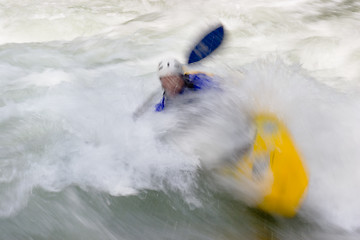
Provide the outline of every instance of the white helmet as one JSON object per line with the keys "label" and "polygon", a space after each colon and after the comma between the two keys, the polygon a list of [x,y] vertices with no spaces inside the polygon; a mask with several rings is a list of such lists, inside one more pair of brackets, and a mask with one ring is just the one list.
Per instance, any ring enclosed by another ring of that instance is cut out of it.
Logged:
{"label": "white helmet", "polygon": [[170,59],[165,59],[159,62],[158,69],[158,76],[161,77],[167,76],[170,75],[174,75],[178,74],[181,75],[183,74],[183,70],[182,65],[180,62],[173,58],[168,58]]}

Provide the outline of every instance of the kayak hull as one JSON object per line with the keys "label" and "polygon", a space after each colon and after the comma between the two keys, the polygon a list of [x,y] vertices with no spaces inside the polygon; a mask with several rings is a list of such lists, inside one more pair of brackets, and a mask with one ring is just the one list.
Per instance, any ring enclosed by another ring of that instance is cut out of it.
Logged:
{"label": "kayak hull", "polygon": [[253,145],[248,153],[239,160],[234,170],[234,167],[231,174],[238,181],[247,182],[257,186],[256,188],[259,192],[259,197],[255,205],[260,209],[272,215],[278,215],[286,217],[293,217],[297,212],[300,207],[305,195],[308,184],[308,174],[304,162],[295,145],[287,128],[276,116],[268,114],[263,114],[255,116],[254,121],[256,128],[256,134]]}

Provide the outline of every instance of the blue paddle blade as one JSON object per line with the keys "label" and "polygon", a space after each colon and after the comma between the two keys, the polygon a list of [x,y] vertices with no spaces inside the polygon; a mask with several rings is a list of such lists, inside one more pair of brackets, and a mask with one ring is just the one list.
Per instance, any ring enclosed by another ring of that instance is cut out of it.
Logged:
{"label": "blue paddle blade", "polygon": [[224,29],[222,25],[209,33],[204,37],[202,39],[193,49],[190,54],[188,60],[188,64],[194,63],[197,62],[211,54],[213,51],[219,47],[224,37]]}

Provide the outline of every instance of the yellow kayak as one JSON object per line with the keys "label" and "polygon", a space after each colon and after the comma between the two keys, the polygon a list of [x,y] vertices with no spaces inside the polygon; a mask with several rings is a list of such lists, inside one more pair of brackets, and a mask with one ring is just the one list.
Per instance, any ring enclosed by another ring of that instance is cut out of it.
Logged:
{"label": "yellow kayak", "polygon": [[304,164],[299,153],[296,148],[286,127],[279,119],[272,115],[266,114],[258,115],[254,118],[256,129],[256,136],[251,151],[242,158],[238,163],[235,170],[231,170],[231,174],[239,181],[246,182],[256,185],[256,189],[260,192],[260,197],[255,205],[264,211],[274,215],[278,215],[286,217],[293,217],[301,205],[303,199],[308,185],[308,175]]}

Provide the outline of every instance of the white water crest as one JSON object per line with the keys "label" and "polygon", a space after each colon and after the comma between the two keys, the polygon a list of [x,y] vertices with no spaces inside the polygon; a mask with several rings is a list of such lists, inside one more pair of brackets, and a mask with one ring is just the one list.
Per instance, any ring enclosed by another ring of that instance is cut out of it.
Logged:
{"label": "white water crest", "polygon": [[[72,185],[88,191],[95,190],[117,196],[135,195],[144,190],[177,191],[193,206],[199,207],[202,203],[194,193],[197,170],[202,167],[213,167],[228,153],[239,146],[246,146],[251,138],[251,125],[247,116],[264,111],[273,112],[285,122],[305,160],[310,174],[308,193],[299,215],[326,228],[328,225],[351,232],[360,231],[360,206],[358,202],[360,183],[360,126],[359,84],[360,80],[360,4],[355,1],[238,1],[213,0],[207,1],[157,1],[153,0],[119,1],[69,1],[0,0],[0,217],[7,220],[25,210],[36,189],[59,193]],[[205,92],[193,97],[198,101],[188,105],[180,103],[164,113],[155,113],[150,109],[135,122],[132,118],[133,112],[155,91],[160,90],[152,105],[162,98],[156,73],[157,62],[165,56],[173,56],[185,63],[189,50],[202,32],[221,21],[226,29],[226,38],[220,49],[200,64],[190,67],[216,73],[220,90]]]}

